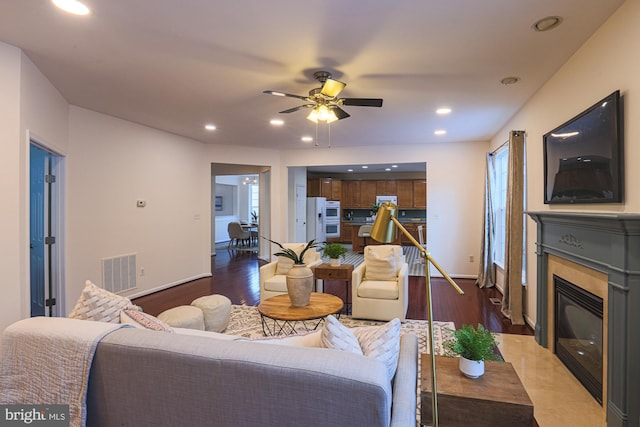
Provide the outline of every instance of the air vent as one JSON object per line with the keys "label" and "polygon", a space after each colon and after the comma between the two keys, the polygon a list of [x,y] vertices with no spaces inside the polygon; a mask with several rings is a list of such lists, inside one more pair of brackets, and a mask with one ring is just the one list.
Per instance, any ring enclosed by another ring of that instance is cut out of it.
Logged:
{"label": "air vent", "polygon": [[122,292],[136,288],[136,254],[130,254],[116,257],[102,259],[102,267],[103,289],[116,293]]}

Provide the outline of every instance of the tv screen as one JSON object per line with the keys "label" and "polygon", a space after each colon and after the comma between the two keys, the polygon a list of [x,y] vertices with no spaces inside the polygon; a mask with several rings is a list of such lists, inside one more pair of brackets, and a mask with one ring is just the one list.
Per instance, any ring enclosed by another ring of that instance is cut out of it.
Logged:
{"label": "tv screen", "polygon": [[623,145],[621,100],[619,90],[611,94],[564,124],[544,135],[545,204],[576,203],[619,203],[623,201],[622,166]]}

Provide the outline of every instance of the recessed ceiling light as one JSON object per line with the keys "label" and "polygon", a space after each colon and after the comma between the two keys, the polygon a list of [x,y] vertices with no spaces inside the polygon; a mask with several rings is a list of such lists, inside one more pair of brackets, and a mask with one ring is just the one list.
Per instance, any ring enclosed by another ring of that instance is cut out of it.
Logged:
{"label": "recessed ceiling light", "polygon": [[452,110],[450,109],[452,108],[445,107],[441,107],[436,110],[436,113],[439,115],[443,115],[450,114]]}
{"label": "recessed ceiling light", "polygon": [[348,171],[346,172],[353,172],[354,170],[350,168],[346,170]]}
{"label": "recessed ceiling light", "polygon": [[77,15],[87,15],[90,13],[90,9],[85,5],[76,0],[52,0],[53,4],[59,8],[67,12]]}
{"label": "recessed ceiling light", "polygon": [[212,124],[206,124],[205,127],[206,130],[211,131],[216,130],[216,126]]}
{"label": "recessed ceiling light", "polygon": [[391,168],[385,168],[385,171],[391,171]]}
{"label": "recessed ceiling light", "polygon": [[532,29],[537,32],[541,32],[548,31],[557,27],[563,22],[563,18],[559,16],[549,16],[538,20],[532,25]]}
{"label": "recessed ceiling light", "polygon": [[447,133],[446,130],[440,129],[439,130],[435,130],[434,133],[436,135],[443,135]]}
{"label": "recessed ceiling light", "polygon": [[275,126],[279,126],[284,124],[284,120],[280,119],[272,119],[271,121],[270,119],[270,124],[271,124]]}
{"label": "recessed ceiling light", "polygon": [[395,164],[390,167],[394,168],[398,168],[398,165],[395,165]]}
{"label": "recessed ceiling light", "polygon": [[363,165],[362,168],[364,169],[368,169],[368,166],[367,165]]}
{"label": "recessed ceiling light", "polygon": [[312,142],[313,140],[314,139],[310,136],[304,136],[300,139],[304,142]]}
{"label": "recessed ceiling light", "polygon": [[511,85],[516,83],[519,82],[520,78],[515,76],[504,77],[500,82],[504,85]]}

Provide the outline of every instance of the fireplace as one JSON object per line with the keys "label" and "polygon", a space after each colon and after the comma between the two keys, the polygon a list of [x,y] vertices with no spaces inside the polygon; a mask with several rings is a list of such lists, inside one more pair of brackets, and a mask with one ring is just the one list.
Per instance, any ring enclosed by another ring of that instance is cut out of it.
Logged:
{"label": "fireplace", "polygon": [[[640,214],[591,214],[548,211],[527,213],[537,224],[536,254],[537,258],[536,318],[535,333],[536,341],[561,357],[563,342],[557,343],[555,338],[556,324],[563,320],[556,318],[557,304],[566,308],[566,301],[556,302],[556,287],[555,276],[602,300],[601,346],[602,350],[601,383],[602,403],[607,415],[607,427],[640,427],[640,367]],[[577,335],[586,336],[587,345],[593,334],[594,346],[599,340],[598,333],[585,332],[581,329]],[[598,326],[586,327],[588,315],[582,313],[578,328],[591,328],[597,330]],[[596,364],[585,370],[597,371]],[[578,313],[578,308],[571,308],[572,312]]]}
{"label": "fireplace", "polygon": [[554,344],[556,355],[601,405],[602,403],[603,359],[603,299],[585,290],[566,280],[554,275],[553,280],[555,291],[555,321]]}

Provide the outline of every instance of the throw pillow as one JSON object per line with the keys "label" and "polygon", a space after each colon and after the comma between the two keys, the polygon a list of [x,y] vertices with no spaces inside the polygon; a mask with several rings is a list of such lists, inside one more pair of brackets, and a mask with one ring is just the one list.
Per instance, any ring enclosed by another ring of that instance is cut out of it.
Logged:
{"label": "throw pillow", "polygon": [[387,368],[389,374],[389,378],[393,378],[397,368],[400,346],[400,328],[401,324],[400,319],[396,318],[385,324],[378,326],[355,327],[352,330],[365,356],[370,357],[383,362]]}
{"label": "throw pillow", "polygon": [[333,315],[329,315],[325,319],[324,325],[321,334],[321,342],[323,347],[350,352],[356,354],[363,355],[360,345],[352,330],[341,324]]}
{"label": "throw pillow", "polygon": [[392,245],[381,245],[377,246],[369,246],[365,247],[364,261],[366,266],[365,275],[366,276],[365,280],[376,281],[387,281],[396,280],[397,276],[397,267],[396,265],[397,255]]}
{"label": "throw pillow", "polygon": [[114,323],[119,323],[120,319],[120,311],[123,309],[135,309],[135,307],[128,298],[114,294],[95,285],[91,281],[87,280],[84,288],[75,306],[69,315],[70,318],[99,321]]}
{"label": "throw pillow", "polygon": [[[293,266],[294,262],[290,259],[285,257],[279,256],[275,275],[286,275]],[[282,247],[293,250],[299,255],[305,247],[307,243],[284,243]],[[309,259],[309,252],[313,250],[312,248],[305,253],[303,260],[306,264]]]}
{"label": "throw pillow", "polygon": [[173,329],[167,324],[159,319],[149,314],[137,310],[129,309],[125,309],[120,311],[120,323],[133,325],[135,327],[141,329],[147,329],[157,331],[174,333]]}

